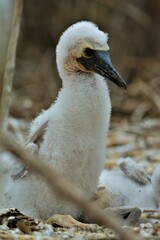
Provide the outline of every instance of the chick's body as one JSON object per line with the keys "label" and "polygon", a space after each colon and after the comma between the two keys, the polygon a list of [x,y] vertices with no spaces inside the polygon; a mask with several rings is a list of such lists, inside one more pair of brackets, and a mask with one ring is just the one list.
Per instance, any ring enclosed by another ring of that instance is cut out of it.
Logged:
{"label": "chick's body", "polygon": [[143,167],[131,158],[127,157],[128,158],[119,158],[118,163],[120,169],[113,170],[108,170],[104,169],[101,174],[99,180],[99,186],[104,187],[113,195],[113,199],[112,206],[115,207],[119,206],[122,207],[137,207],[141,209],[156,209],[160,207],[160,166],[157,167],[153,173],[152,178],[144,171]]}
{"label": "chick's body", "polygon": [[[63,42],[64,45],[65,32],[57,48],[57,59],[58,69],[64,85],[58,95],[57,102],[47,110],[42,112],[32,123],[30,129],[30,136],[34,134],[44,123],[47,123],[42,140],[38,148],[40,158],[48,165],[52,168],[56,169],[61,175],[81,189],[83,194],[89,199],[96,188],[99,176],[104,164],[106,153],[106,136],[109,124],[111,107],[109,94],[107,85],[103,78],[99,75],[88,72],[80,72],[75,70],[75,66],[70,69],[70,64],[67,69],[68,73],[64,67],[67,61],[68,64],[70,59],[66,59],[71,48],[67,45],[64,50],[63,54],[59,52]],[[55,195],[51,194],[50,190],[41,177],[30,172],[26,177],[14,181],[11,176],[17,171],[21,169],[21,165],[8,157],[1,161],[2,167],[0,171],[1,178],[6,179],[0,187],[0,195],[3,196],[0,200],[0,208],[15,207],[27,214],[34,217],[41,218],[47,218],[55,213],[64,214],[70,214],[77,219],[80,215],[81,211],[69,203]],[[91,26],[95,31],[96,37],[96,31],[101,33],[104,39],[100,40],[101,44],[107,40],[106,35],[103,36],[102,32],[92,24],[88,23],[88,28]],[[80,35],[87,35],[87,28],[85,33]],[[88,33],[90,38],[93,35]],[[68,71],[72,69],[76,71]],[[72,44],[70,42],[66,44]]]}

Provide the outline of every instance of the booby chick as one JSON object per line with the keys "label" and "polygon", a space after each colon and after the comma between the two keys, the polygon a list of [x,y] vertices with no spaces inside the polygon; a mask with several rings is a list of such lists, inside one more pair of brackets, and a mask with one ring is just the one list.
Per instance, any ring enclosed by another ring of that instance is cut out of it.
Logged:
{"label": "booby chick", "polygon": [[141,210],[146,209],[156,209],[160,207],[160,166],[157,167],[153,173],[152,177],[148,176],[148,174],[143,170],[142,166],[141,166],[128,157],[129,158],[122,158],[118,160],[118,164],[120,168],[119,170],[105,170],[101,173],[99,182],[99,186],[104,186],[113,195],[114,199],[112,203],[112,207],[137,207],[141,209]]}
{"label": "booby chick", "polygon": [[[121,88],[126,89],[126,85],[124,81],[114,68],[110,60],[109,47],[107,43],[108,39],[108,35],[97,28],[97,26],[90,22],[83,21],[70,26],[62,35],[56,49],[56,58],[58,71],[62,80],[63,86],[58,95],[57,101],[47,110],[42,112],[31,124],[29,134],[28,147],[39,154],[40,158],[50,167],[56,169],[58,173],[82,190],[83,194],[86,198],[90,199],[97,185],[99,175],[103,168],[104,162],[106,158],[106,135],[109,127],[111,107],[110,98],[107,84],[104,78],[109,79]],[[33,217],[45,219],[56,213],[61,214],[71,214],[74,218],[78,219],[81,214],[81,210],[66,201],[59,198],[56,194],[53,196],[48,187],[40,177],[29,172],[24,178],[19,178],[14,181],[12,177],[16,172],[22,174],[22,166],[14,160],[1,159],[0,180],[1,185],[0,190],[0,207],[3,208],[15,207],[27,214]]]}

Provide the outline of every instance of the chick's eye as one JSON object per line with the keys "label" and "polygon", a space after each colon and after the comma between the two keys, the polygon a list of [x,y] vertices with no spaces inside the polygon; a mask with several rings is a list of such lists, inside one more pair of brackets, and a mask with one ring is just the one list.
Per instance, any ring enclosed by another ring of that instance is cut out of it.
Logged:
{"label": "chick's eye", "polygon": [[86,48],[83,53],[83,56],[87,58],[91,58],[93,56],[94,52],[92,49],[88,48]]}

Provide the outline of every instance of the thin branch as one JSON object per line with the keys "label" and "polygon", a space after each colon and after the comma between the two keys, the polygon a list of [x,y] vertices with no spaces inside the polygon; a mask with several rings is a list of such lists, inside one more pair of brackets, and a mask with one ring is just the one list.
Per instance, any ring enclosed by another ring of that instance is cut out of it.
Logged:
{"label": "thin branch", "polygon": [[121,239],[126,240],[137,240],[138,238],[134,236],[134,235],[127,231],[122,228],[120,222],[116,219],[106,214],[104,216],[103,212],[94,206],[83,197],[82,196],[81,192],[70,183],[61,176],[53,169],[51,169],[40,160],[38,156],[36,157],[34,156],[29,152],[22,146],[9,134],[3,134],[2,137],[2,143],[5,148],[13,154],[21,161],[36,173],[41,175],[50,187],[52,191],[55,191],[60,195],[75,204],[83,210],[88,216],[99,224],[112,228],[119,234]]}
{"label": "thin branch", "polygon": [[23,7],[23,0],[15,0],[14,3],[14,10],[12,26],[10,39],[8,49],[7,56],[7,60],[4,72],[3,86],[2,95],[1,105],[0,116],[0,124],[1,130],[5,131],[7,128],[7,122],[9,111],[10,106],[12,89],[12,85],[15,67],[16,53],[18,37],[19,37],[20,27],[22,13]]}
{"label": "thin branch", "polygon": [[143,94],[147,96],[153,103],[157,108],[159,112],[160,110],[160,96],[151,88],[153,87],[151,87],[147,84],[145,82],[141,81],[138,86],[139,91],[143,92]]}

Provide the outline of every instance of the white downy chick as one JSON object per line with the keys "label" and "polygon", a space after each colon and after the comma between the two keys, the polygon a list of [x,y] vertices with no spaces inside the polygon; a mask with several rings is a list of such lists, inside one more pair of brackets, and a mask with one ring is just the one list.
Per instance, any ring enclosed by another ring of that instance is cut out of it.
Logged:
{"label": "white downy chick", "polygon": [[142,209],[155,209],[160,207],[160,167],[157,167],[153,174],[151,178],[145,172],[140,165],[139,165],[130,158],[121,158],[118,162],[121,170],[103,170],[100,176],[99,186],[105,186],[109,192],[110,192],[114,195],[113,207],[121,206],[130,207],[137,207]]}
{"label": "white downy chick", "polygon": [[[56,48],[57,65],[60,76],[62,80],[63,86],[58,95],[57,101],[47,110],[42,112],[32,123],[30,127],[29,139],[33,148],[37,145],[39,156],[48,166],[55,169],[68,180],[81,189],[84,195],[89,199],[96,188],[99,175],[102,170],[106,156],[106,136],[110,120],[111,105],[108,88],[104,78],[108,78],[120,87],[126,89],[125,82],[116,71],[112,65],[109,54],[108,39],[107,34],[99,30],[97,26],[90,22],[83,21],[70,26],[62,35]],[[0,208],[15,207],[27,214],[34,217],[41,218],[47,218],[56,213],[61,214],[70,214],[77,219],[80,215],[81,211],[71,204],[60,198],[56,195],[52,195],[49,189],[40,177],[35,175],[30,172],[24,178],[20,178],[14,181],[11,176],[17,171],[21,171],[21,165],[7,158],[1,160],[1,165],[3,166],[0,170],[0,177],[8,180],[1,184],[0,195],[4,195],[0,199]]]}
{"label": "white downy chick", "polygon": [[155,170],[153,173],[152,178],[152,186],[154,193],[154,194],[158,208],[160,209],[160,164]]}

